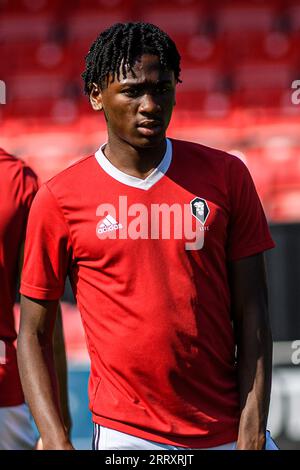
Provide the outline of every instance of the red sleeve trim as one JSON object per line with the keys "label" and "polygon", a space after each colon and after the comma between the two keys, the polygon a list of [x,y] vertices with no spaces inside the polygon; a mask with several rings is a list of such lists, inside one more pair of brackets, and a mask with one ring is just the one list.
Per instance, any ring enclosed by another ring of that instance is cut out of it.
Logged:
{"label": "red sleeve trim", "polygon": [[25,295],[25,296],[41,300],[58,300],[63,294],[64,290],[60,289],[49,289],[31,286],[23,282],[21,282],[20,294]]}

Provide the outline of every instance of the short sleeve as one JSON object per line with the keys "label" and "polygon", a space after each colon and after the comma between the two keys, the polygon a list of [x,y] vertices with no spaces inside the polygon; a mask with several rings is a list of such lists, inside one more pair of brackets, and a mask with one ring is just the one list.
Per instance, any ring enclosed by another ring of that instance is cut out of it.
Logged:
{"label": "short sleeve", "polygon": [[227,257],[231,261],[250,256],[272,248],[275,246],[271,237],[264,211],[251,176],[247,168],[243,162],[236,157],[228,156],[228,183],[230,211],[230,217],[227,247]]}
{"label": "short sleeve", "polygon": [[61,209],[53,195],[45,183],[40,189],[35,197],[30,210],[27,227],[23,267],[20,292],[26,296],[43,300],[55,300],[60,298],[64,291],[65,281],[70,263],[72,250],[68,227]]}
{"label": "short sleeve", "polygon": [[29,212],[34,198],[39,188],[39,181],[37,176],[33,170],[29,167],[24,164],[22,166],[20,195],[21,193],[21,202],[23,209],[23,222],[24,220],[22,231],[22,239],[24,240],[25,236],[27,221]]}
{"label": "short sleeve", "polygon": [[28,214],[33,200],[39,188],[39,183],[38,178],[34,171],[29,167],[25,165],[24,165],[22,170],[23,176],[22,180],[23,185],[22,192],[22,203]]}

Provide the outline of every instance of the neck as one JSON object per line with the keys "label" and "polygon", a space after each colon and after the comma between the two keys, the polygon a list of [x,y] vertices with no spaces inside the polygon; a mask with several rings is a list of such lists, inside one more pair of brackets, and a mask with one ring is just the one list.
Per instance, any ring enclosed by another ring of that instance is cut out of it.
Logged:
{"label": "neck", "polygon": [[119,170],[129,175],[144,179],[157,167],[163,158],[166,150],[166,139],[163,139],[157,146],[149,148],[137,148],[132,146],[125,141],[117,140],[113,137],[109,136],[107,144],[104,149],[104,153],[107,159]]}

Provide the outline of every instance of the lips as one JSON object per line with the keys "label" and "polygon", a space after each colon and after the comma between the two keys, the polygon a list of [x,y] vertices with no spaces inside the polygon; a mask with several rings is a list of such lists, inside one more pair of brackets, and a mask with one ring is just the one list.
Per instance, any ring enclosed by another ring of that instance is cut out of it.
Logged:
{"label": "lips", "polygon": [[144,120],[140,122],[137,127],[140,127],[150,129],[157,127],[162,127],[162,121],[160,120]]}
{"label": "lips", "polygon": [[150,136],[154,136],[160,134],[163,128],[163,124],[161,120],[142,120],[137,126],[139,132],[145,136],[149,137]]}

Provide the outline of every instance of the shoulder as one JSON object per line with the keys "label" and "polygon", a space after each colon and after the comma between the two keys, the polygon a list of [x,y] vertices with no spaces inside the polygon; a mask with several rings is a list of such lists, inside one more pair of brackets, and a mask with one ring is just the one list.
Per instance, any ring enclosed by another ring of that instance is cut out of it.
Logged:
{"label": "shoulder", "polygon": [[187,141],[180,140],[176,139],[170,139],[172,143],[173,151],[174,153],[182,155],[182,158],[195,158],[202,161],[207,160],[214,164],[218,164],[222,163],[229,166],[231,165],[236,166],[246,166],[239,158],[223,150],[198,143]]}
{"label": "shoulder", "polygon": [[10,174],[9,173],[13,174],[21,171],[26,165],[23,160],[20,159],[9,153],[3,149],[0,149],[0,157],[1,173],[6,172],[6,174]]}
{"label": "shoulder", "polygon": [[192,167],[197,174],[214,181],[216,178],[219,182],[222,180],[227,184],[244,175],[249,173],[248,169],[241,159],[223,150],[192,142],[170,139],[172,143],[173,153],[174,159],[177,165],[190,172]]}
{"label": "shoulder", "polygon": [[11,189],[16,188],[16,190],[26,191],[31,190],[34,192],[38,189],[38,177],[31,167],[28,166],[22,159],[18,158],[2,149],[0,149],[0,158],[1,176],[10,187]]}
{"label": "shoulder", "polygon": [[[50,179],[45,183],[50,191],[54,194],[59,194],[65,192],[66,189],[71,188],[76,188],[76,184],[82,186],[89,178],[94,171],[97,166],[96,161],[94,154],[92,155],[86,156],[80,159],[70,166],[60,172]],[[78,185],[77,188],[78,191]]]}

